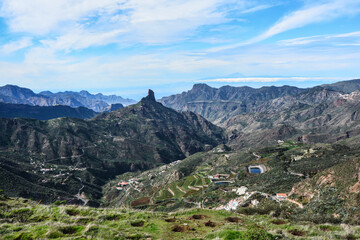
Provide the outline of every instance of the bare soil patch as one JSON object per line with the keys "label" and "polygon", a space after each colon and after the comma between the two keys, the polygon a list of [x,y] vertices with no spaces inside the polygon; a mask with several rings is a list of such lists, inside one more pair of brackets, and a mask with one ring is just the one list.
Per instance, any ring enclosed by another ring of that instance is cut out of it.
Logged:
{"label": "bare soil patch", "polygon": [[289,230],[288,232],[293,235],[296,236],[305,236],[306,235],[305,232],[302,231],[298,229],[292,229],[294,230]]}
{"label": "bare soil patch", "polygon": [[271,222],[276,225],[280,225],[287,224],[287,222],[281,219],[276,219]]}
{"label": "bare soil patch", "polygon": [[224,219],[227,220],[229,222],[238,223],[242,223],[243,221],[243,220],[237,217],[228,217]]}
{"label": "bare soil patch", "polygon": [[197,214],[192,216],[188,219],[200,220],[203,219],[208,218],[208,216],[199,214]]}
{"label": "bare soil patch", "polygon": [[217,224],[216,223],[209,220],[209,221],[204,223],[205,226],[210,227],[216,227]]}

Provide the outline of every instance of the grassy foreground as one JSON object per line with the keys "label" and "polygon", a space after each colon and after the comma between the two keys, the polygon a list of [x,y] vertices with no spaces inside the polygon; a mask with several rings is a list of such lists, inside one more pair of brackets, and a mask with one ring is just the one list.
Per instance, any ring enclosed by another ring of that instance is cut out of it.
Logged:
{"label": "grassy foreground", "polygon": [[140,211],[121,208],[97,208],[63,205],[41,205],[26,199],[13,199],[0,196],[0,239],[7,239],[357,239],[360,233],[360,227],[345,225],[318,225],[308,222],[300,222],[296,223],[281,219],[272,218],[267,215],[258,215],[248,216],[230,212],[205,209],[195,209],[173,212],[174,213]]}

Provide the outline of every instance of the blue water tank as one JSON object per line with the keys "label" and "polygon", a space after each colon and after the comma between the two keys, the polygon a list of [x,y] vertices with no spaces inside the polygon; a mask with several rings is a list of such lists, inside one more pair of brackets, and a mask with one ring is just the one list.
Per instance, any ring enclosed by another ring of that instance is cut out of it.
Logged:
{"label": "blue water tank", "polygon": [[251,168],[250,171],[250,173],[261,174],[261,172],[260,168]]}

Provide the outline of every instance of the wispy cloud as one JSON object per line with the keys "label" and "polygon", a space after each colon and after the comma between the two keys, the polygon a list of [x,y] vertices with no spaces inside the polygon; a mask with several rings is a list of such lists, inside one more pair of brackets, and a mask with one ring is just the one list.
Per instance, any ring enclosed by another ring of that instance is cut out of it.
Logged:
{"label": "wispy cloud", "polygon": [[294,12],[284,17],[264,33],[253,39],[253,42],[261,41],[268,38],[283,32],[311,24],[325,21],[329,21],[335,18],[346,15],[354,13],[360,11],[360,2],[357,0],[332,0],[324,3],[312,6],[306,7],[303,9]]}
{"label": "wispy cloud", "polygon": [[[301,9],[293,12],[285,16],[276,23],[265,32],[247,41],[235,44],[221,46],[209,49],[209,52],[216,52],[235,48],[240,47],[259,42],[281,33],[294,29],[303,27],[307,25],[326,21],[330,21],[337,18],[350,15],[356,13],[360,12],[360,1],[356,0],[327,0],[320,3],[308,5]],[[302,39],[304,40],[311,41],[310,39]]]}
{"label": "wispy cloud", "polygon": [[263,10],[273,7],[275,5],[263,4],[265,5],[260,5],[249,8],[242,11],[240,13],[244,14],[251,13],[252,13]]}
{"label": "wispy cloud", "polygon": [[102,15],[114,11],[118,6],[119,1],[115,0],[104,0],[100,1],[94,0],[53,0],[49,1],[45,0],[3,0],[3,1],[0,11],[0,15],[5,18],[11,31],[18,32],[25,32],[40,35],[46,34],[50,32],[57,32],[74,25],[79,21],[84,20],[90,16],[101,14]]}
{"label": "wispy cloud", "polygon": [[[290,46],[303,45],[312,43],[317,42],[331,41],[331,43],[338,45],[357,45],[360,40],[360,31],[357,31],[353,32],[341,34],[323,35],[318,35],[307,37],[298,38],[292,39],[288,39],[279,41],[279,44],[286,46]],[[337,41],[341,41],[341,43],[337,42]]]}
{"label": "wispy cloud", "polygon": [[[113,42],[142,43],[155,44],[171,42],[182,40],[192,36],[199,27],[228,22],[232,20],[226,13],[232,9],[228,6],[239,7],[241,11],[245,9],[244,2],[249,1],[219,0],[149,0],[145,1],[139,0],[53,0],[49,1],[43,0],[3,0],[0,15],[5,18],[10,30],[14,32],[24,32],[45,38],[52,36],[51,41],[60,41],[54,45],[62,46],[66,40],[66,48],[75,49],[92,45],[101,45],[100,43],[105,37]],[[90,35],[92,40],[79,44],[79,38],[87,39]],[[114,37],[113,33],[127,33],[119,37]],[[71,42],[75,43],[74,47],[68,46]],[[260,5],[258,10],[265,7]],[[248,11],[255,11],[255,8]]]}
{"label": "wispy cloud", "polygon": [[9,53],[15,52],[24,48],[26,48],[32,45],[32,38],[28,37],[25,37],[19,40],[8,43],[2,46],[0,50],[0,53],[11,54]]}
{"label": "wispy cloud", "polygon": [[76,29],[54,39],[48,40],[42,40],[41,43],[46,47],[50,48],[54,50],[64,50],[68,52],[72,50],[75,50],[87,48],[91,46],[95,46],[108,45],[106,44],[117,42],[117,37],[122,34],[126,32],[126,30],[120,29],[115,30],[106,32],[96,32],[94,33],[87,30],[81,29]]}

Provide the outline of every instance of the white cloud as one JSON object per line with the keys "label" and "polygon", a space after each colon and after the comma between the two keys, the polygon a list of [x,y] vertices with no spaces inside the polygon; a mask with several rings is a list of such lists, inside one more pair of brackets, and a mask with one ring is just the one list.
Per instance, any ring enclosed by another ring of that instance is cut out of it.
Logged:
{"label": "white cloud", "polygon": [[8,43],[2,46],[0,50],[1,53],[9,54],[13,52],[15,52],[24,48],[26,48],[32,45],[32,38],[28,37],[23,37],[22,39]]}
{"label": "white cloud", "polygon": [[117,37],[126,31],[121,29],[105,32],[98,32],[94,33],[87,30],[81,29],[76,29],[56,38],[55,40],[42,40],[41,43],[46,47],[50,48],[54,50],[63,50],[67,51],[87,48],[91,46],[96,46],[105,45],[110,43],[117,42]]}
{"label": "white cloud", "polygon": [[197,36],[196,32],[200,27],[224,23],[234,20],[240,20],[236,16],[229,16],[228,12],[236,12],[240,14],[256,12],[273,6],[268,4],[258,4],[252,0],[133,0],[31,0],[2,0],[0,14],[6,21],[11,32],[32,34],[40,38],[40,43],[49,48],[68,51],[113,43],[122,44],[126,46],[138,43],[155,44],[166,44],[188,39]]}
{"label": "white cloud", "polygon": [[253,42],[261,41],[268,38],[283,32],[315,23],[332,20],[332,19],[340,17],[340,16],[349,15],[360,11],[360,2],[357,0],[332,0],[324,3],[311,6],[305,8],[294,12],[284,17],[264,33],[257,37],[253,39]]}
{"label": "white cloud", "polygon": [[263,4],[265,5],[260,5],[252,7],[248,9],[246,9],[240,12],[243,14],[252,13],[263,10],[273,7],[273,5]]}
{"label": "white cloud", "polygon": [[298,38],[292,39],[288,39],[279,41],[279,45],[290,46],[303,45],[318,42],[324,43],[325,42],[329,42],[336,45],[357,45],[360,40],[360,31],[356,31],[354,32],[346,33],[342,34],[324,35],[318,35],[307,37]]}
{"label": "white cloud", "polygon": [[[264,40],[281,33],[294,29],[303,27],[307,25],[326,21],[330,21],[339,17],[352,15],[360,12],[360,0],[327,0],[320,3],[305,6],[304,8],[293,12],[285,16],[276,23],[266,31],[258,36],[247,41],[235,44],[221,46],[209,49],[208,52],[217,52],[244,46],[256,43]],[[311,42],[311,39],[302,39],[304,44],[305,43]]]}
{"label": "white cloud", "polygon": [[6,19],[11,31],[18,32],[26,32],[41,35],[56,31],[64,27],[63,24],[67,27],[74,25],[78,21],[93,15],[96,14],[102,14],[105,12],[114,11],[117,6],[118,0],[52,0],[51,1],[47,0],[4,0],[0,11],[0,15]]}

